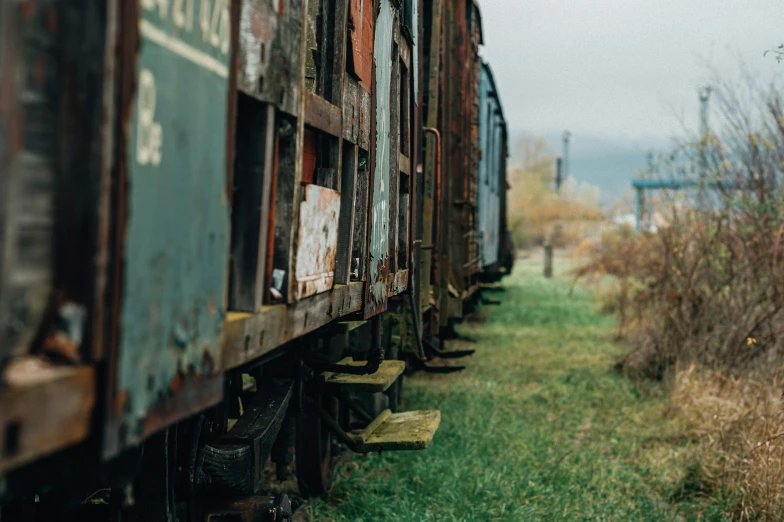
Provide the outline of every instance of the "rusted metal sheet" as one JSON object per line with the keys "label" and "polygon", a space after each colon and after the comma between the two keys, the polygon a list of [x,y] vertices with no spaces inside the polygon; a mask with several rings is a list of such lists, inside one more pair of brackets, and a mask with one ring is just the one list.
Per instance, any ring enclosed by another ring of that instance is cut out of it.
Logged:
{"label": "rusted metal sheet", "polygon": [[481,39],[478,15],[472,0],[445,3],[444,21],[443,86],[444,90],[443,107],[443,166],[442,189],[444,196],[440,209],[441,215],[439,229],[444,233],[439,246],[441,259],[445,261],[441,270],[440,308],[446,312],[440,315],[440,326],[447,326],[450,313],[454,313],[454,307],[450,304],[447,289],[450,284],[458,291],[458,296],[472,284],[476,270],[477,247],[476,238],[464,234],[465,230],[475,231],[477,199],[476,175],[478,156],[478,95],[479,67],[478,46]]}
{"label": "rusted metal sheet", "polygon": [[349,65],[349,69],[359,80],[360,84],[366,91],[370,91],[373,62],[374,43],[373,28],[373,0],[350,0],[349,25],[349,31],[351,51]]}
{"label": "rusted metal sheet", "polygon": [[400,270],[395,273],[390,275],[389,282],[388,297],[390,297],[401,294],[408,289],[410,274],[408,268],[403,270]]}
{"label": "rusted metal sheet", "polygon": [[373,172],[370,234],[368,296],[365,302],[365,318],[375,315],[386,309],[387,293],[387,279],[389,272],[389,232],[390,220],[390,153],[391,107],[390,95],[392,76],[392,43],[395,15],[389,0],[380,0],[380,7],[375,26],[374,53],[375,87],[375,141],[372,152],[372,166]]}
{"label": "rusted metal sheet", "polygon": [[342,133],[342,113],[340,108],[328,102],[319,96],[309,93],[306,94],[305,117],[305,123],[320,130],[337,137],[340,137]]}
{"label": "rusted metal sheet", "polygon": [[[424,133],[423,139],[425,147],[422,177],[422,237],[423,245],[419,272],[422,290],[420,292],[420,310],[426,310],[432,303],[439,304],[433,297],[440,295],[440,274],[438,270],[439,242],[435,234],[440,222],[438,216],[439,203],[436,179],[440,171],[442,158],[441,151],[441,137],[439,129],[439,96],[441,87],[440,80],[443,0],[434,0],[432,4],[431,25],[424,30],[425,37],[429,39],[430,49],[427,61],[428,69],[423,71],[427,81],[424,96],[427,101],[427,112],[423,115],[424,125],[427,129]],[[435,333],[438,325],[438,307],[436,306],[430,316],[430,333]]]}
{"label": "rusted metal sheet", "polygon": [[0,448],[5,448],[0,454],[0,473],[19,466],[37,457],[51,453],[64,447],[84,440],[88,435],[95,398],[95,381],[94,368],[87,366],[56,366],[45,362],[41,359],[31,357],[18,359],[7,368],[0,384],[0,427]]}
{"label": "rusted metal sheet", "polygon": [[281,110],[292,115],[297,115],[301,91],[300,81],[302,21],[302,0],[286,0],[285,4],[280,0],[242,0],[239,27],[239,45],[237,63],[238,77],[237,82],[238,89],[260,100],[274,104]]}
{"label": "rusted metal sheet", "polygon": [[280,304],[264,306],[259,314],[229,313],[226,324],[226,335],[227,339],[224,363],[226,369],[231,369],[268,353],[287,342],[313,331],[341,317],[361,309],[364,285],[360,282],[353,282],[346,285],[337,285],[330,291],[315,295],[291,305]]}
{"label": "rusted metal sheet", "polygon": [[138,22],[139,45],[129,143],[127,160],[127,222],[122,226],[124,241],[119,341],[115,381],[111,382],[110,422],[104,454],[113,455],[129,444],[134,444],[153,431],[222,399],[221,371],[227,256],[229,245],[229,217],[226,190],[226,122],[230,36],[229,0],[197,0],[171,3],[141,1],[138,19],[124,19],[124,31],[134,31]]}
{"label": "rusted metal sheet", "polygon": [[337,243],[338,221],[340,209],[340,192],[316,185],[306,185],[304,192],[304,199],[300,206],[300,212],[295,274],[296,280],[296,298],[300,300],[311,295],[329,290],[333,285]]}

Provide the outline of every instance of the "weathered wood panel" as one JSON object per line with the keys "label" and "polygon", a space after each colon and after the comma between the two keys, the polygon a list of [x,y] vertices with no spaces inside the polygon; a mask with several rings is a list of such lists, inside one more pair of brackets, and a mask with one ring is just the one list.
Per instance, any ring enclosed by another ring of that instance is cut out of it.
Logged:
{"label": "weathered wood panel", "polygon": [[346,76],[344,83],[345,87],[344,91],[343,114],[343,138],[348,142],[359,145],[364,150],[369,151],[371,118],[371,99],[369,93],[353,78]]}
{"label": "weathered wood panel", "polygon": [[0,454],[0,473],[12,469],[33,459],[85,439],[89,431],[91,416],[95,401],[95,377],[93,368],[88,366],[76,366],[60,367],[48,364],[37,358],[19,360],[11,364],[5,373],[0,391],[0,424],[4,429],[0,430],[0,448],[5,448]]}
{"label": "weathered wood panel", "polygon": [[57,26],[58,13],[53,1],[35,5],[3,2],[0,32],[0,64],[3,68],[0,83],[0,369],[8,357],[26,352],[40,325],[51,291],[53,276],[54,211],[56,182],[55,167],[58,156],[57,142],[59,81]]}
{"label": "weathered wood panel", "polygon": [[342,151],[343,155],[341,185],[341,202],[338,237],[338,246],[335,270],[335,284],[348,284],[351,279],[351,271],[353,252],[355,221],[357,217],[361,220],[367,219],[365,215],[357,216],[356,211],[357,172],[358,152],[356,146],[344,143]]}
{"label": "weathered wood panel", "polygon": [[238,112],[232,199],[231,253],[229,298],[228,309],[252,312],[259,310],[263,300],[265,275],[267,238],[269,217],[270,195],[275,137],[275,108],[242,94],[238,98]]}
{"label": "weathered wood panel", "polygon": [[400,38],[399,29],[399,24],[395,23],[393,30],[393,37],[391,61],[390,125],[389,130],[389,181],[388,186],[389,216],[388,237],[389,259],[389,272],[394,272],[398,270],[398,237],[400,180],[399,162],[400,140],[400,125],[401,121],[400,114],[400,71],[399,42]]}
{"label": "weathered wood panel", "polygon": [[342,135],[342,113],[340,108],[330,103],[319,96],[307,92],[306,98],[305,111],[305,123],[315,128],[334,136],[339,137]]}
{"label": "weathered wood panel", "polygon": [[242,0],[240,19],[237,67],[238,71],[237,82],[238,89],[262,101],[274,104],[281,110],[291,115],[298,114],[301,91],[300,79],[302,32],[302,0],[286,0],[284,10],[280,11],[280,0]]}
{"label": "weathered wood panel", "polygon": [[227,369],[234,368],[257,358],[294,339],[311,332],[341,317],[360,310],[362,305],[363,283],[358,282],[347,285],[336,285],[331,291],[315,295],[291,305],[280,304],[264,306],[259,314],[233,313],[228,314],[226,326],[227,339],[224,364]]}

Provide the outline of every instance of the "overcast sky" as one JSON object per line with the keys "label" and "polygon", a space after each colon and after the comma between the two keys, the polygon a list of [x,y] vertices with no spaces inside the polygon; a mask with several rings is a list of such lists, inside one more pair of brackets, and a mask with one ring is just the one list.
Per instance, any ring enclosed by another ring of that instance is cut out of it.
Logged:
{"label": "overcast sky", "polygon": [[707,78],[708,64],[726,75],[736,75],[741,60],[767,80],[784,72],[784,63],[778,64],[772,56],[763,57],[763,51],[784,42],[784,0],[479,0],[483,18],[485,46],[482,53],[493,69],[511,131],[551,135],[568,127],[576,137],[641,142],[667,139],[680,130],[679,118],[686,117],[688,125],[696,125],[698,110],[696,87]]}

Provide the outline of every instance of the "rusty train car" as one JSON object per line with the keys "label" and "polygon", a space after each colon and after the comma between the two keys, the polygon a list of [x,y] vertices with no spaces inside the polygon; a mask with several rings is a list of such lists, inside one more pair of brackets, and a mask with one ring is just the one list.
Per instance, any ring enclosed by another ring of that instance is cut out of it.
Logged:
{"label": "rusty train car", "polygon": [[457,367],[437,364],[434,359],[467,355],[443,350],[441,343],[479,295],[483,282],[496,281],[510,270],[511,248],[506,230],[506,126],[492,75],[481,59],[482,23],[476,0],[23,0],[0,3],[0,354],[0,513],[4,520],[53,520],[86,513],[130,520],[281,520],[292,515],[288,496],[267,497],[261,475],[268,463],[281,480],[293,473],[303,496],[327,492],[336,453],[425,449],[441,420],[438,410],[399,412],[402,377],[408,371],[450,372]]}

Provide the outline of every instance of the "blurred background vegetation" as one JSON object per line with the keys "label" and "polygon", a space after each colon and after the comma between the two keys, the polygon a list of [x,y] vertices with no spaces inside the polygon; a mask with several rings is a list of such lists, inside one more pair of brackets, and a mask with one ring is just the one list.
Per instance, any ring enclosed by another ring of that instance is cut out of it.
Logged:
{"label": "blurred background vegetation", "polygon": [[509,221],[513,242],[517,248],[528,249],[542,245],[552,238],[554,245],[560,247],[575,246],[586,238],[595,237],[599,234],[604,214],[599,206],[599,189],[585,183],[578,183],[574,177],[568,177],[556,193],[555,185],[556,155],[544,138],[525,135],[519,138],[515,144],[516,154],[521,160],[511,165],[507,175],[511,189],[508,197],[509,209]]}

